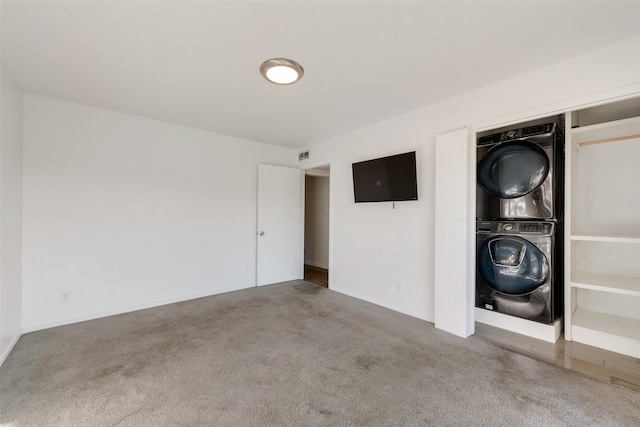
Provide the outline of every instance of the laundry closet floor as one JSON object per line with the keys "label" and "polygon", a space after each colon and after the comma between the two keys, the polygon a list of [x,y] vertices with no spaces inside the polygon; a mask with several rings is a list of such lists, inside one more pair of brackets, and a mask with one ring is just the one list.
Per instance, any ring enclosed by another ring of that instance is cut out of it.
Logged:
{"label": "laundry closet floor", "polygon": [[640,359],[612,352],[572,341],[567,341],[562,337],[554,344],[480,323],[476,323],[475,336],[485,339],[508,349],[588,376],[602,381],[621,385],[640,392]]}

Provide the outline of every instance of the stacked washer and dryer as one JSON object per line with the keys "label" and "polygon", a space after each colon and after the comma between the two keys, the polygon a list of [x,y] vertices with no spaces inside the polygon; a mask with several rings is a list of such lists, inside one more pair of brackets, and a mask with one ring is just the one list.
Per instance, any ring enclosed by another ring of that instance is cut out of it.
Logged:
{"label": "stacked washer and dryer", "polygon": [[477,240],[476,307],[551,325],[562,314],[563,300],[563,252],[564,140],[562,115],[512,127],[478,134],[477,143],[477,173],[476,232]]}

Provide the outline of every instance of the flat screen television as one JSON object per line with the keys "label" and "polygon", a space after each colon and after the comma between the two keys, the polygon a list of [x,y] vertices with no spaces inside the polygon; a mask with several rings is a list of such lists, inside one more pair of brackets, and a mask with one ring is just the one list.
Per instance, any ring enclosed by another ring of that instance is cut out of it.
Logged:
{"label": "flat screen television", "polygon": [[370,202],[401,201],[418,200],[417,189],[416,156],[416,151],[396,155],[352,164],[355,203]]}

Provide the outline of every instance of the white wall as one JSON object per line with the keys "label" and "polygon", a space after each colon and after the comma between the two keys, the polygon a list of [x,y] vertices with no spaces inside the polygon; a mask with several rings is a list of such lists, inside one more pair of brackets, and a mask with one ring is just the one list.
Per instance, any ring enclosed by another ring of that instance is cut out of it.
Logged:
{"label": "white wall", "polygon": [[[294,165],[296,152],[160,122],[26,94],[24,117],[24,146],[23,327],[27,330],[253,285],[255,281],[255,221],[256,163],[265,162]],[[434,304],[434,173],[435,135],[466,126],[481,129],[519,121],[619,95],[640,92],[640,36],[531,73],[449,99],[311,146],[309,159],[299,165],[331,163],[331,213],[333,233],[330,280],[333,289],[433,322]],[[390,204],[354,204],[350,163],[416,149],[418,155],[419,201]],[[70,302],[60,304],[60,292],[69,292]],[[461,250],[461,266],[466,265],[466,254]]]}
{"label": "white wall", "polygon": [[[295,164],[296,153],[290,150],[120,113],[33,95],[24,94],[24,152],[23,329],[27,331],[255,285],[257,164],[261,162],[291,166]],[[61,303],[60,293],[69,293],[69,302]]]}
{"label": "white wall", "polygon": [[1,102],[0,147],[0,364],[2,363],[21,335],[21,251],[22,209],[22,92],[15,83],[4,66],[0,64],[0,78],[1,82],[0,95]]}
{"label": "white wall", "polygon": [[[332,289],[430,321],[434,320],[434,255],[435,141],[436,135],[467,126],[476,129],[493,127],[567,110],[608,97],[640,92],[640,37],[636,37],[587,54],[573,58],[543,69],[476,90],[322,142],[309,147],[310,157],[299,164],[331,163],[332,268],[330,275]],[[390,203],[354,204],[350,163],[417,149],[419,201],[397,203],[394,211]],[[465,269],[467,261],[466,247],[460,249],[460,267]]]}
{"label": "white wall", "polygon": [[328,269],[329,245],[329,190],[330,178],[318,176],[306,175],[305,180],[305,228],[304,263],[310,265],[321,268]]}

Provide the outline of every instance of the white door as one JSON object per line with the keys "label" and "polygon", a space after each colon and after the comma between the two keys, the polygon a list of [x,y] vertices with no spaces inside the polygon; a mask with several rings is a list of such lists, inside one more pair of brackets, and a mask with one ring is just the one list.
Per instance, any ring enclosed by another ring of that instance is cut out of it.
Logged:
{"label": "white door", "polygon": [[303,278],[302,243],[302,171],[294,168],[266,165],[261,164],[258,168],[258,203],[257,242],[257,285],[260,286]]}
{"label": "white door", "polygon": [[466,128],[436,136],[435,201],[435,327],[465,338],[473,333],[472,303],[473,297],[469,281],[467,265],[468,205],[469,200],[468,189],[468,134]]}

